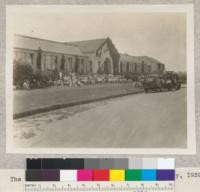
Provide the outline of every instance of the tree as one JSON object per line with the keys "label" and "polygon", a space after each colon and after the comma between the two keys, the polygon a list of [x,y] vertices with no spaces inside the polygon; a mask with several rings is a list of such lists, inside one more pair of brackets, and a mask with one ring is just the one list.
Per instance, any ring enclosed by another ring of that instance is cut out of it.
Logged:
{"label": "tree", "polygon": [[33,71],[32,67],[30,65],[26,64],[22,64],[18,62],[15,61],[14,63],[13,74],[13,84],[20,87],[21,89],[23,86],[23,84],[24,82],[32,79]]}

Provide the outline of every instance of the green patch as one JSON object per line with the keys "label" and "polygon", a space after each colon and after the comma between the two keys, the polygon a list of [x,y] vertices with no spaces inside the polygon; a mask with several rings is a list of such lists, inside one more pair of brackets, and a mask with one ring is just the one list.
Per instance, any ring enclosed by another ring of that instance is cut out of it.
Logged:
{"label": "green patch", "polygon": [[136,169],[134,170],[126,170],[125,173],[125,180],[128,181],[141,181],[141,170]]}

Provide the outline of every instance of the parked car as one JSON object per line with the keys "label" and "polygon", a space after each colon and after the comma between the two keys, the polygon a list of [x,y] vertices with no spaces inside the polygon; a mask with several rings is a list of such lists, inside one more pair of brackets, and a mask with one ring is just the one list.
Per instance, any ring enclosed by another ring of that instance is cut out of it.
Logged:
{"label": "parked car", "polygon": [[161,91],[165,90],[172,91],[179,90],[181,88],[181,84],[178,77],[177,73],[173,72],[167,72],[163,75],[154,75],[147,77],[143,79],[142,84],[146,93],[148,93],[150,91]]}
{"label": "parked car", "polygon": [[143,80],[142,84],[146,93],[148,93],[150,91],[162,91],[163,86],[162,83],[162,79],[159,77],[153,76],[155,77],[148,77]]}
{"label": "parked car", "polygon": [[177,73],[173,71],[166,71],[163,78],[164,78],[165,82],[165,87],[169,90],[179,90],[181,87],[181,82],[179,77]]}

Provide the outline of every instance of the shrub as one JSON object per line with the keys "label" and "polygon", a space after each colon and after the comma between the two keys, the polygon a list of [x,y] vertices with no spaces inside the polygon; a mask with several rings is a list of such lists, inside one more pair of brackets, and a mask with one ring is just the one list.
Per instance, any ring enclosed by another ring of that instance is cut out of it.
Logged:
{"label": "shrub", "polygon": [[54,69],[52,72],[51,80],[52,79],[54,81],[59,79],[59,73],[58,69]]}
{"label": "shrub", "polygon": [[36,71],[32,76],[32,78],[30,84],[30,88],[33,89],[41,88],[45,88],[49,86],[50,86],[49,80],[49,76],[45,73],[40,71]]}
{"label": "shrub", "polygon": [[37,82],[38,81],[48,80],[48,79],[47,75],[40,71],[36,71],[33,76],[33,80],[34,78]]}
{"label": "shrub", "polygon": [[127,73],[126,75],[125,73],[125,78],[129,80],[129,79],[133,81],[138,81],[138,75],[136,74]]}
{"label": "shrub", "polygon": [[32,67],[30,65],[26,64],[22,64],[18,62],[14,62],[13,73],[13,83],[14,85],[19,87],[21,88],[23,87],[23,83],[26,81],[30,81],[32,79],[33,71]]}

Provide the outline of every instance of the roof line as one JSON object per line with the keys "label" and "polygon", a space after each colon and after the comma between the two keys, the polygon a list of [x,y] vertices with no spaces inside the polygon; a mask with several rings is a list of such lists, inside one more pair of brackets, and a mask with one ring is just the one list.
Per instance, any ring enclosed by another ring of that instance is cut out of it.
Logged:
{"label": "roof line", "polygon": [[91,39],[86,40],[74,41],[69,41],[64,43],[68,43],[71,44],[69,43],[74,43],[78,42],[76,43],[81,42],[91,41],[100,40],[106,40],[110,37],[105,37],[107,38],[103,38]]}
{"label": "roof line", "polygon": [[[15,36],[19,36],[31,39],[42,40],[43,41],[47,41],[60,44],[66,45],[66,43],[64,42],[57,41],[46,39],[44,39],[36,37],[29,36],[20,34],[14,34]],[[69,43],[70,46],[77,47],[77,46],[70,44]]]}
{"label": "roof line", "polygon": [[[64,55],[77,56],[77,55],[78,54],[66,53],[54,52],[50,51],[42,50],[42,52],[51,53],[60,54]],[[18,49],[25,50],[23,49],[27,50],[28,49],[30,51],[39,51],[35,49],[23,48],[15,46],[15,47],[12,48],[16,49]],[[80,57],[87,57],[89,56],[82,54],[84,55],[78,55]]]}

